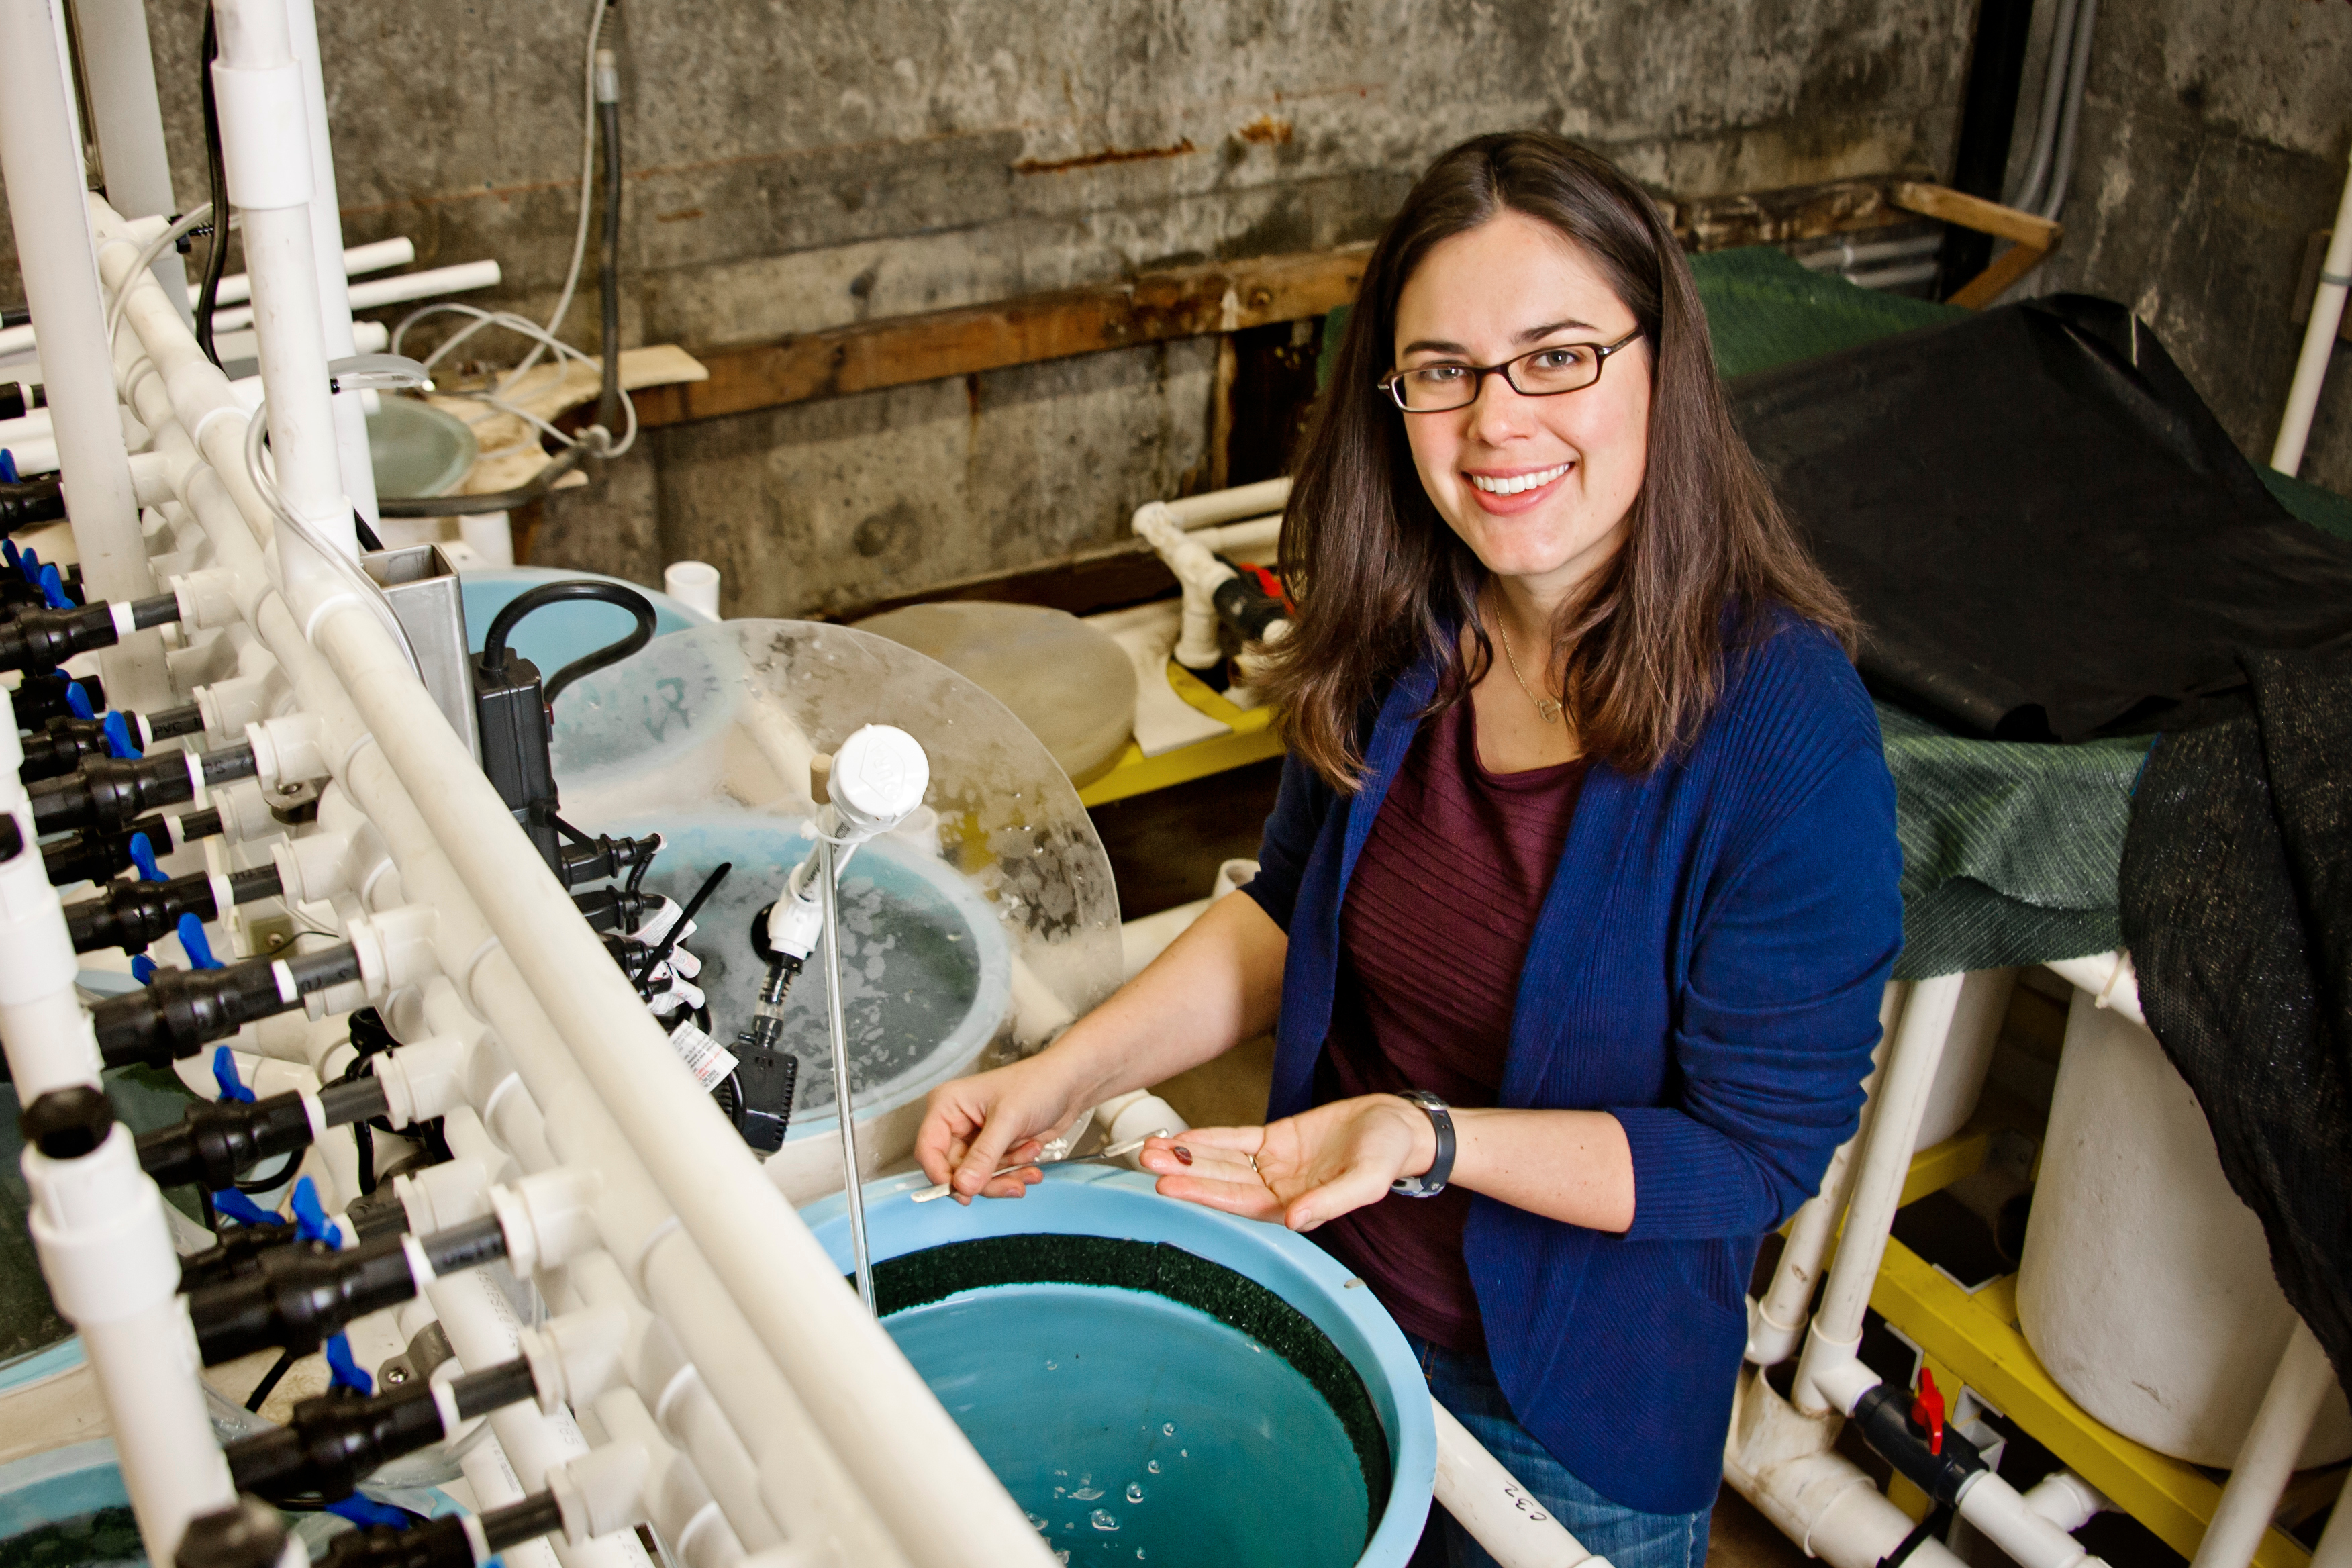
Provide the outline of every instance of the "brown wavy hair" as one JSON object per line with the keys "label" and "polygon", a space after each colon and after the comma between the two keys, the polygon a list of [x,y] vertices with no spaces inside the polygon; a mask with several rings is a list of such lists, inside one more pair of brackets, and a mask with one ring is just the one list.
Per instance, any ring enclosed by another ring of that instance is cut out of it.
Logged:
{"label": "brown wavy hair", "polygon": [[[1289,745],[1336,788],[1350,794],[1361,780],[1368,708],[1384,686],[1433,645],[1447,661],[1430,713],[1461,700],[1492,665],[1494,651],[1475,608],[1487,573],[1429,500],[1413,463],[1398,409],[1376,383],[1392,364],[1398,300],[1405,282],[1434,246],[1512,210],[1547,223],[1591,257],[1639,324],[1652,364],[1647,464],[1622,549],[1555,619],[1549,670],[1561,675],[1565,708],[1586,753],[1638,775],[1693,740],[1721,690],[1726,650],[1761,633],[1776,605],[1833,633],[1852,650],[1855,621],[1842,596],[1809,557],[1732,421],[1712,354],[1703,308],[1677,240],[1653,201],[1604,158],[1553,134],[1530,131],[1478,136],[1444,154],[1423,174],[1373,249],[1337,353],[1334,376],[1301,454],[1280,534],[1279,566],[1297,606],[1290,633],[1266,658],[1267,689],[1283,711]],[[1472,629],[1468,654],[1450,626]]]}

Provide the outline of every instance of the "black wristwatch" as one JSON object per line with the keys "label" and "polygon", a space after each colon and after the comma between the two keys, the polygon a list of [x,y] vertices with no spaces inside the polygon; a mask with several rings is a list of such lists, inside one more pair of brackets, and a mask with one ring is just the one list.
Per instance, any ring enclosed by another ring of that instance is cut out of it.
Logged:
{"label": "black wristwatch", "polygon": [[1445,1188],[1455,1156],[1455,1138],[1449,1108],[1444,1100],[1426,1091],[1413,1089],[1400,1092],[1399,1097],[1420,1107],[1429,1116],[1435,1134],[1435,1155],[1427,1172],[1421,1175],[1402,1177],[1392,1183],[1391,1191],[1398,1194],[1416,1198],[1434,1197]]}

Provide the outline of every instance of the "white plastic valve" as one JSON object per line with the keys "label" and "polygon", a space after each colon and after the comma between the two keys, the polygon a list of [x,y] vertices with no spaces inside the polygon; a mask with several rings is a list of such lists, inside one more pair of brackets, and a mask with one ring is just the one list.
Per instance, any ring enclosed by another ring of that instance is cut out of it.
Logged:
{"label": "white plastic valve", "polygon": [[[835,841],[836,879],[860,845],[894,828],[920,806],[929,784],[929,761],[919,743],[905,731],[888,725],[866,725],[853,732],[825,765],[821,762],[814,780],[826,804],[817,817],[816,831]],[[814,880],[817,857],[814,850],[790,877],[784,893],[770,910],[768,941],[775,953],[805,961],[822,935],[822,911]]]}

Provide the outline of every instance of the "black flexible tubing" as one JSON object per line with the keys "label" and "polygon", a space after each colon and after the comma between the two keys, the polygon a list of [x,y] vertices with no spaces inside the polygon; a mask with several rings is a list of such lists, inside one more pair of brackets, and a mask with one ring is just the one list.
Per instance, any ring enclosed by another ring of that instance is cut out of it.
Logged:
{"label": "black flexible tubing", "polygon": [[206,152],[209,192],[213,211],[211,237],[194,312],[194,335],[201,351],[216,368],[222,365],[214,342],[213,323],[226,259],[230,215],[222,138],[211,67],[219,57],[216,26],[213,6],[206,5],[202,39],[200,74],[201,100]]}
{"label": "black flexible tubing", "polygon": [[299,1359],[298,1352],[289,1349],[283,1351],[249,1395],[245,1407],[249,1412],[257,1414],[293,1363]]}
{"label": "black flexible tubing", "polygon": [[616,436],[622,417],[620,381],[620,331],[617,275],[622,189],[619,104],[612,100],[599,104],[599,121],[604,155],[604,203],[600,283],[602,315],[602,384],[596,409],[596,422]]}
{"label": "black flexible tubing", "polygon": [[518,595],[499,613],[488,628],[481,656],[487,669],[502,670],[507,661],[507,640],[525,616],[551,604],[584,600],[606,603],[632,613],[637,624],[625,637],[562,668],[544,686],[544,700],[551,708],[564,689],[577,679],[633,655],[650,642],[658,623],[655,610],[643,595],[621,584],[583,579],[546,584]]}
{"label": "black flexible tubing", "polygon": [[668,957],[688,925],[732,869],[731,862],[721,862],[712,872],[683,908],[667,933],[646,962],[645,972],[648,974]]}
{"label": "black flexible tubing", "polygon": [[561,477],[599,452],[592,451],[588,441],[582,440],[565,448],[527,483],[508,491],[487,494],[453,495],[422,498],[392,498],[381,500],[379,510],[381,517],[424,518],[472,515],[514,510],[544,497]]}

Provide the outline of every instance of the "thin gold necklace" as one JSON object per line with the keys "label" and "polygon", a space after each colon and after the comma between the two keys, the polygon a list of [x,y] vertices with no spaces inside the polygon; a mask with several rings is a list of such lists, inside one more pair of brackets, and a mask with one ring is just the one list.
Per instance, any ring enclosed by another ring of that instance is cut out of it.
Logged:
{"label": "thin gold necklace", "polygon": [[1495,629],[1502,644],[1507,662],[1515,679],[1535,705],[1543,721],[1552,723],[1560,721],[1562,715],[1561,701],[1537,693],[1527,682],[1517,662],[1501,616],[1497,614]]}

